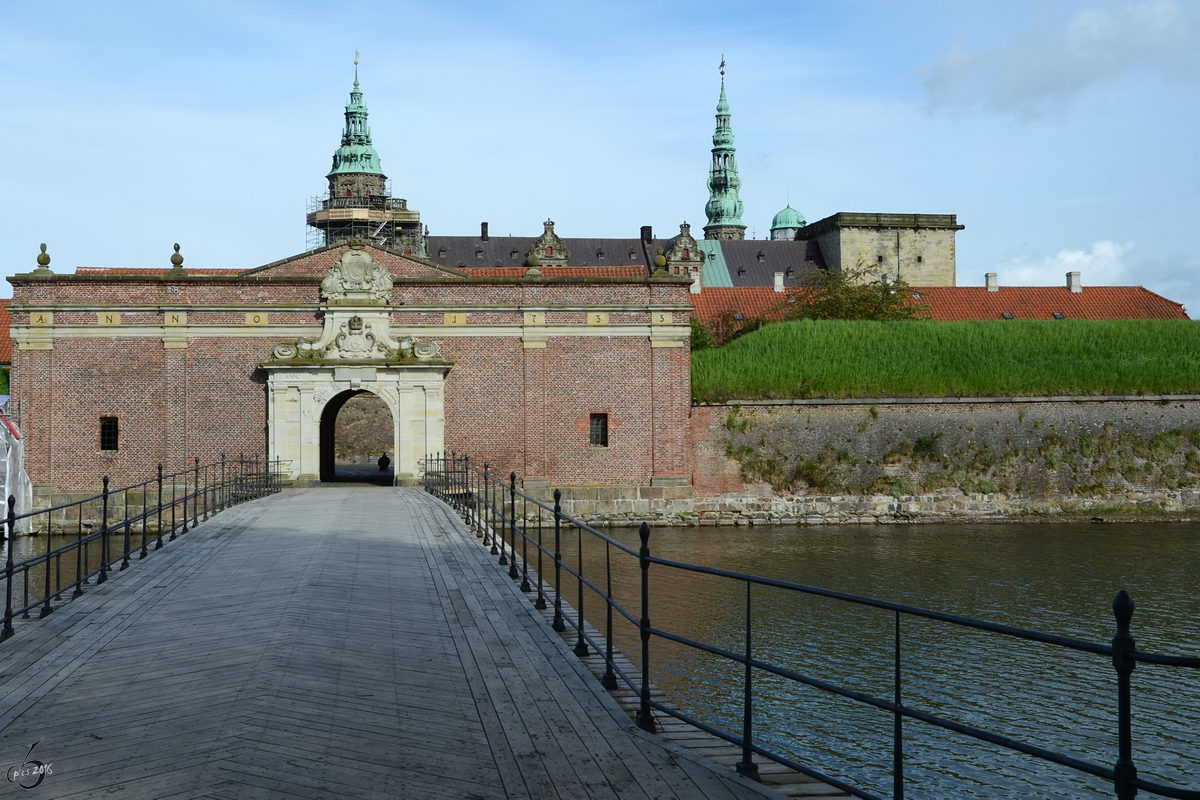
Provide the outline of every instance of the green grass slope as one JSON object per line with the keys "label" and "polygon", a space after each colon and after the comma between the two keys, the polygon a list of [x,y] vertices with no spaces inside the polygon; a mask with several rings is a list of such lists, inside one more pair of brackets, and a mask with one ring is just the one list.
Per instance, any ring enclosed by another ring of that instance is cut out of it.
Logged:
{"label": "green grass slope", "polygon": [[1035,321],[909,322],[817,321],[808,320],[769,325],[721,347],[693,352],[692,395],[702,403],[742,399],[1003,396],[1200,393],[1200,324],[1191,321],[1073,320]]}

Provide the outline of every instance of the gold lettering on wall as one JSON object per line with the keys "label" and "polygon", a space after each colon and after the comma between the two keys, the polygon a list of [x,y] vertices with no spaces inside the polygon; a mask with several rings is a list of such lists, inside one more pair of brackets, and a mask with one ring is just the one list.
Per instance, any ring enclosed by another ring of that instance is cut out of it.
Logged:
{"label": "gold lettering on wall", "polygon": [[186,312],[169,311],[164,313],[164,325],[185,325],[187,322],[187,316]]}
{"label": "gold lettering on wall", "polygon": [[246,325],[268,325],[268,314],[264,312],[247,312],[246,317]]}
{"label": "gold lettering on wall", "polygon": [[98,324],[103,326],[120,325],[120,312],[98,312],[97,316]]}
{"label": "gold lettering on wall", "polygon": [[467,317],[466,312],[446,312],[444,315],[444,325],[450,325],[461,326],[466,325]]}
{"label": "gold lettering on wall", "polygon": [[587,312],[587,323],[590,325],[609,325],[609,316],[608,312],[594,312]]}
{"label": "gold lettering on wall", "polygon": [[30,325],[35,326],[42,326],[51,325],[53,322],[53,312],[48,312],[36,311],[30,313]]}

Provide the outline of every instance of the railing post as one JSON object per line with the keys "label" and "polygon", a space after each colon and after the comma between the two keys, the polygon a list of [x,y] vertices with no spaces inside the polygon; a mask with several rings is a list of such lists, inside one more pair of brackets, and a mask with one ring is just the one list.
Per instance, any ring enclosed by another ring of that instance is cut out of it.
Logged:
{"label": "railing post", "polygon": [[[502,566],[507,565],[510,563],[506,553],[506,532],[507,516],[505,512],[505,494],[501,479],[497,484],[497,493],[499,497],[499,507],[500,543],[498,564]],[[495,535],[492,540],[495,541]]]}
{"label": "railing post", "polygon": [[15,634],[12,622],[12,586],[14,567],[13,550],[15,535],[15,495],[9,495],[7,504],[8,510],[5,529],[7,550],[6,563],[6,603],[3,630],[0,634],[0,641],[6,640]]}
{"label": "railing post", "polygon": [[123,491],[123,496],[124,516],[123,520],[124,534],[124,552],[120,571],[127,569],[130,564],[130,531],[129,508],[129,491],[127,487]]}
{"label": "railing post", "polygon": [[84,560],[83,553],[84,547],[83,543],[82,524],[83,507],[81,502],[76,508],[77,515],[76,574],[75,588],[72,594],[73,599],[77,598],[83,595],[82,585],[84,581],[83,570]]}
{"label": "railing post", "polygon": [[1118,800],[1133,800],[1137,794],[1137,771],[1132,755],[1131,673],[1137,664],[1132,655],[1136,650],[1136,645],[1130,631],[1130,625],[1135,603],[1125,590],[1121,590],[1116,596],[1113,603],[1113,613],[1117,623],[1117,632],[1112,641],[1112,660],[1118,679],[1118,738],[1119,750],[1118,759],[1114,767],[1114,787]]}
{"label": "railing post", "polygon": [[[520,516],[521,524],[520,528],[522,539],[522,581],[520,587],[521,592],[530,592],[532,589],[528,575],[528,555],[527,548],[528,544],[527,525],[527,500],[523,495],[522,502],[522,512]],[[515,472],[513,478],[513,511],[514,519],[517,518],[515,503]]]}
{"label": "railing post", "polygon": [[162,522],[163,524],[162,507],[163,481],[163,470],[162,465],[160,462],[157,467],[157,538],[155,548],[157,550],[162,548],[163,544],[162,537],[163,533]]}
{"label": "railing post", "polygon": [[47,545],[46,550],[46,561],[44,591],[44,603],[39,615],[39,619],[42,619],[49,615],[54,610],[50,603],[51,593],[51,559],[50,555],[52,548],[52,522],[48,514],[46,536]]}
{"label": "railing post", "polygon": [[752,583],[746,580],[746,611],[745,656],[746,660],[744,674],[742,755],[740,761],[736,763],[735,770],[742,775],[756,781],[761,781],[758,767],[754,761],[752,747],[753,741],[752,668],[750,661],[752,657]]}
{"label": "railing post", "polygon": [[[188,533],[188,470],[185,462],[184,470],[180,473],[183,477],[184,483],[183,492],[182,527],[180,531],[180,535]],[[173,531],[172,539],[176,538]]]}
{"label": "railing post", "polygon": [[606,639],[605,672],[601,679],[602,685],[609,690],[614,690],[619,687],[613,668],[614,651],[613,644],[613,608],[611,566],[611,544],[605,541],[606,563]]}
{"label": "railing post", "polygon": [[543,589],[543,530],[542,507],[540,503],[537,504],[538,522],[538,536],[537,597],[534,604],[536,609],[541,610],[546,609],[547,605]]}
{"label": "railing post", "polygon": [[[520,573],[517,568],[516,563],[516,534],[517,530],[516,521],[516,494],[515,483],[516,477],[515,472],[510,472],[510,497],[508,519],[508,523],[511,534],[510,552],[511,556],[509,573],[509,577],[515,580],[520,577]],[[528,586],[528,581],[523,585]]]}
{"label": "railing post", "polygon": [[582,526],[576,523],[577,537],[578,572],[577,615],[577,640],[572,651],[580,658],[586,657],[590,653],[583,630],[584,624],[584,567],[582,543]]}
{"label": "railing post", "polygon": [[552,628],[559,633],[565,631],[565,624],[562,617],[561,600],[562,589],[561,578],[561,490],[556,488],[553,494],[555,503],[554,507],[555,525],[555,553],[554,557],[555,567],[555,589],[554,616],[552,622]]}
{"label": "railing post", "polygon": [[479,525],[478,515],[479,507],[478,500],[472,487],[472,476],[470,470],[469,454],[464,454],[463,459],[464,484],[465,488],[467,508],[470,522],[472,530],[478,539],[482,537],[482,531]]}
{"label": "railing post", "polygon": [[226,472],[226,455],[223,451],[221,454],[221,470],[220,487],[218,497],[218,508],[222,511],[226,509],[227,497]]}
{"label": "railing post", "polygon": [[650,530],[648,523],[642,522],[639,531],[641,546],[639,552],[639,561],[641,572],[641,602],[642,612],[639,625],[641,642],[641,678],[640,707],[637,719],[638,726],[651,733],[655,732],[656,727],[651,714],[649,680],[650,658],[649,647],[650,635],[649,602],[649,580],[648,575],[650,551],[648,545]]}
{"label": "railing post", "polygon": [[[193,529],[198,526],[199,518],[200,484],[200,461],[197,455],[193,457],[194,465],[194,481],[193,516],[192,525]],[[257,473],[257,453],[255,459],[255,467]]]}
{"label": "railing post", "polygon": [[490,494],[490,463],[485,461],[483,476],[483,492],[484,496],[483,513],[483,517],[482,521],[484,530],[483,544],[486,546],[491,545],[490,554],[495,555],[499,552],[496,545],[494,531],[490,524],[491,515],[490,512],[491,501]]}
{"label": "railing post", "polygon": [[897,609],[894,613],[894,703],[893,748],[893,796],[895,800],[904,800],[905,789],[904,770],[903,719],[901,712],[902,703],[901,682],[901,648],[900,613]]}
{"label": "railing post", "polygon": [[146,483],[142,483],[142,510],[141,514],[142,528],[142,542],[139,560],[147,557],[148,553],[147,549],[148,533],[148,521],[149,513]]}
{"label": "railing post", "polygon": [[109,553],[108,518],[109,484],[108,476],[103,476],[102,481],[103,488],[101,538],[102,561],[100,573],[97,580],[97,585],[106,582],[108,573]]}

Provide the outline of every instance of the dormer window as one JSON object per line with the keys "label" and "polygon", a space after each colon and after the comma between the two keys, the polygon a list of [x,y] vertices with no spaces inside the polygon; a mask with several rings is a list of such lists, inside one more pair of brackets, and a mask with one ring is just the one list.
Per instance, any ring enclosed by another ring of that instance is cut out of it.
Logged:
{"label": "dormer window", "polygon": [[1061,312],[1053,312],[1053,317],[1056,319],[1060,320],[1065,318],[1065,315]]}
{"label": "dormer window", "polygon": [[597,259],[602,261],[605,257],[604,249],[598,249],[596,255]]}
{"label": "dormer window", "polygon": [[635,260],[636,255],[635,251],[631,250],[630,250],[628,255],[629,259],[631,262]]}
{"label": "dormer window", "polygon": [[708,253],[708,256],[709,260],[714,260],[715,262],[716,256],[715,250],[714,252],[712,252]]}
{"label": "dormer window", "polygon": [[740,276],[744,276],[746,273],[745,267],[739,266],[737,273]]}
{"label": "dormer window", "polygon": [[444,248],[440,248],[439,247],[438,254],[439,259],[444,259],[446,256],[446,249]]}
{"label": "dormer window", "polygon": [[735,321],[740,321],[744,320],[744,318],[743,314],[739,313],[735,313],[733,316]]}
{"label": "dormer window", "polygon": [[482,260],[484,256],[484,251],[480,248],[475,251],[476,258],[479,260]]}
{"label": "dormer window", "polygon": [[514,260],[518,258],[519,254],[518,250],[514,249],[510,251],[510,258]]}
{"label": "dormer window", "polygon": [[1012,313],[1008,312],[1003,312],[1001,317],[1007,320],[1011,320],[1014,319],[1014,315]]}
{"label": "dormer window", "polygon": [[761,262],[765,262],[765,253],[760,249],[757,254],[757,261]]}

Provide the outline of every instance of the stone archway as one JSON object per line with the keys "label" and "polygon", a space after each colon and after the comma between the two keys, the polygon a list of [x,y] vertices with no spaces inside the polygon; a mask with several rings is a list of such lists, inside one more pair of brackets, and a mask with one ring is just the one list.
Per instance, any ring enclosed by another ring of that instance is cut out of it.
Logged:
{"label": "stone archway", "polygon": [[394,453],[393,447],[398,420],[394,419],[391,408],[380,398],[365,389],[344,391],[329,400],[321,413],[319,443],[319,478],[322,483],[345,480],[388,483],[387,479],[392,470],[375,474],[373,466],[369,475],[362,474],[361,466],[355,473],[356,477],[348,477],[339,474],[337,466],[340,448],[338,442],[339,419],[345,406],[353,399],[365,397],[381,404],[386,408],[392,431],[383,450],[390,455]]}
{"label": "stone archway", "polygon": [[448,365],[427,364],[362,366],[267,364],[263,367],[268,371],[268,447],[271,461],[281,461],[282,472],[293,482],[307,484],[318,482],[327,475],[324,452],[332,459],[332,447],[323,447],[323,420],[328,412],[333,419],[348,397],[364,392],[375,394],[386,403],[393,416],[393,445],[395,476],[398,483],[413,481],[419,476],[424,455],[444,449],[444,380]]}

